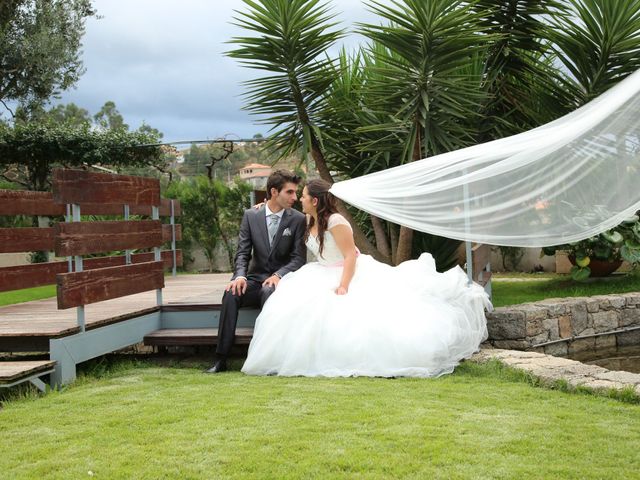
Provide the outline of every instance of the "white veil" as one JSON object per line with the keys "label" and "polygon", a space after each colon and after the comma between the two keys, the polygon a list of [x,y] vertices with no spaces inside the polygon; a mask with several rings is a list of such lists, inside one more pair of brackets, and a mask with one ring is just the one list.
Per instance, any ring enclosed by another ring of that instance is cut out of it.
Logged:
{"label": "white veil", "polygon": [[541,127],[510,137],[435,156],[383,171],[336,183],[330,188],[333,194],[351,204],[378,217],[421,231],[455,239],[498,245],[534,247],[564,244],[587,238],[612,228],[640,209],[640,70],[599,97],[574,112]]}

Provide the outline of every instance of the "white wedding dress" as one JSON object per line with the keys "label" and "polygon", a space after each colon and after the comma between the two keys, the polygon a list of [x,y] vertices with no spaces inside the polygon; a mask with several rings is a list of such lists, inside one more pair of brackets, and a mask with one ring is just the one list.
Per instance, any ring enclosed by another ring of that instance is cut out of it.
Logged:
{"label": "white wedding dress", "polygon": [[[344,377],[348,376],[411,377],[434,377],[452,372],[461,360],[473,354],[487,335],[484,309],[491,307],[487,295],[478,284],[467,285],[467,278],[462,269],[456,267],[444,273],[437,273],[432,255],[425,253],[416,260],[411,260],[394,267],[379,262],[367,255],[358,255],[355,273],[346,295],[340,296],[333,293],[340,283],[343,257],[331,233],[326,231],[322,256],[316,238],[309,236],[306,247],[319,259],[285,276],[266,303],[256,322],[253,339],[242,372],[255,375],[309,376]],[[333,214],[329,220],[329,229],[338,224],[350,225],[340,214]]]}

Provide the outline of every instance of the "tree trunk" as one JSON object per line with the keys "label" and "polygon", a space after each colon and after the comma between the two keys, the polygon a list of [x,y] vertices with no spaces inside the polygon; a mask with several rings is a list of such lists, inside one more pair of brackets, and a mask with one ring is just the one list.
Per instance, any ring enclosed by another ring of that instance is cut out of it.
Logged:
{"label": "tree trunk", "polygon": [[379,252],[387,258],[391,258],[391,250],[389,244],[389,240],[385,231],[384,226],[381,219],[372,215],[370,217],[374,231],[376,242],[376,246]]}
{"label": "tree trunk", "polygon": [[[412,256],[413,230],[407,227],[401,225],[397,250],[395,256],[394,265],[397,265],[407,260],[411,259]],[[419,123],[416,127],[416,137],[413,150],[412,161],[421,159],[422,155],[421,142],[420,126]]]}

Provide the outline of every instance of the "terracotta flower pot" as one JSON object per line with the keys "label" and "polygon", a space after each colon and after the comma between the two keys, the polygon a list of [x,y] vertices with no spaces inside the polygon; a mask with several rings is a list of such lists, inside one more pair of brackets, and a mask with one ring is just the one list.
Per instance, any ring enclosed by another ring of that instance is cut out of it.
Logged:
{"label": "terracotta flower pot", "polygon": [[[605,277],[611,274],[617,270],[621,266],[623,262],[620,260],[615,261],[601,260],[592,258],[588,266],[591,271],[591,277]],[[575,260],[575,256],[569,254],[568,258],[572,265],[576,265]]]}

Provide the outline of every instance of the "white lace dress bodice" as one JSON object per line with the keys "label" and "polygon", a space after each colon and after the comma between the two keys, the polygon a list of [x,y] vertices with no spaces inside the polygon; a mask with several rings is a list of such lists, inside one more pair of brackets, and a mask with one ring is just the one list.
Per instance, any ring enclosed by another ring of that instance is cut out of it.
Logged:
{"label": "white lace dress bodice", "polygon": [[318,239],[310,233],[306,243],[307,248],[321,265],[334,265],[340,263],[344,258],[330,230],[338,225],[346,225],[351,231],[351,227],[347,220],[342,215],[335,213],[329,217],[327,230],[324,235],[324,242],[322,254],[320,254],[320,244]]}

